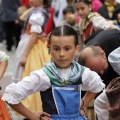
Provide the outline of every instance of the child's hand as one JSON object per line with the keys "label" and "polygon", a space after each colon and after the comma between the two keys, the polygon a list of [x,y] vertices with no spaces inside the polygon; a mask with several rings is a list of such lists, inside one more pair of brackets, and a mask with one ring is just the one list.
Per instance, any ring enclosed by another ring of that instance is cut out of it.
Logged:
{"label": "child's hand", "polygon": [[21,66],[25,66],[27,59],[27,57],[23,56],[20,62]]}
{"label": "child's hand", "polygon": [[51,115],[45,112],[33,112],[34,116],[33,114],[34,118],[32,119],[29,120],[51,120],[50,116]]}

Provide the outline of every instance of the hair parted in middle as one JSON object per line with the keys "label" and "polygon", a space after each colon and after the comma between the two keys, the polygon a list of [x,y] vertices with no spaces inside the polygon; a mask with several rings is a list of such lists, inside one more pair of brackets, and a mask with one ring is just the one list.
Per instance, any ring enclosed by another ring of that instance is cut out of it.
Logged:
{"label": "hair parted in middle", "polygon": [[78,35],[76,31],[70,26],[66,25],[62,25],[62,26],[55,27],[53,31],[48,35],[48,42],[47,47],[50,48],[51,41],[51,37],[54,36],[74,36],[75,40],[75,46],[79,45],[78,39]]}

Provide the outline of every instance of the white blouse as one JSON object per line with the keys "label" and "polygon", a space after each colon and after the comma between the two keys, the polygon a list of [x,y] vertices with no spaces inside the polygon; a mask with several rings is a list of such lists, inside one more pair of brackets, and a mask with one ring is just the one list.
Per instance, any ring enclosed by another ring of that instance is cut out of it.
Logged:
{"label": "white blouse", "polygon": [[[26,98],[29,95],[36,92],[40,91],[44,91],[50,88],[51,87],[51,83],[49,78],[46,74],[42,69],[35,71],[30,74],[31,75],[26,77],[21,81],[17,83],[18,84],[13,83],[7,86],[4,94],[2,98],[2,100],[6,101],[11,104],[16,104],[20,103],[21,100]],[[85,69],[82,75],[82,90],[88,91],[88,90],[92,92],[97,93],[101,91],[105,88],[105,85],[100,78],[97,73],[92,71],[88,68],[85,68]],[[64,75],[65,74],[69,75],[71,68],[67,69],[68,69],[67,72],[68,73],[64,72],[60,72],[63,77]],[[61,71],[64,69],[59,70]]]}
{"label": "white blouse", "polygon": [[44,23],[44,15],[43,17],[42,13],[38,12],[36,12],[32,14],[29,19],[29,22],[31,26],[31,31],[29,32],[34,32],[40,34],[42,31],[42,27]]}

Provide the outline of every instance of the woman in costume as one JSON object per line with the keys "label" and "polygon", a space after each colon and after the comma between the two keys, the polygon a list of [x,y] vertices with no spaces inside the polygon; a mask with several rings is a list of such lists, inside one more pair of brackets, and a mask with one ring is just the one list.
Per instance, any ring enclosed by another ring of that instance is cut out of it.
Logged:
{"label": "woman in costume", "polygon": [[[42,2],[42,0],[30,0],[31,3],[30,4],[35,8],[33,8],[25,15],[27,16],[24,27],[25,31],[22,35],[17,49],[15,55],[15,64],[13,73],[12,78],[13,82],[17,83],[18,82],[23,78],[29,75],[32,71],[40,69],[42,66],[43,68],[44,63],[50,60],[51,58],[49,54],[48,53],[47,45],[47,41],[45,37],[46,34],[44,33],[46,22],[48,18],[48,14],[46,10],[44,8]],[[35,111],[38,111],[42,109],[41,106],[40,94],[38,93],[37,93],[27,97],[27,99],[23,101],[23,104],[28,108]]]}

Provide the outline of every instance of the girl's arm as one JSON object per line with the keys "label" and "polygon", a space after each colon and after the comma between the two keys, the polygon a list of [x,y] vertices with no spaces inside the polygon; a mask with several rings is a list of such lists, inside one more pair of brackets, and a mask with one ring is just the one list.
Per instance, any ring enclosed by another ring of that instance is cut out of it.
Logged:
{"label": "girl's arm", "polygon": [[[0,62],[0,80],[1,80],[6,70],[8,64],[8,60],[6,61],[4,61]],[[1,90],[1,86],[0,84],[0,88]]]}
{"label": "girl's arm", "polygon": [[93,99],[97,94],[98,93],[92,93],[94,92],[87,91],[84,97],[83,96],[83,101],[84,103],[82,107],[83,109],[87,107],[88,105]]}
{"label": "girl's arm", "polygon": [[[5,72],[8,65],[8,60],[9,56],[5,55],[7,54],[1,51],[0,52],[0,80],[1,80]],[[0,88],[1,90],[1,85]]]}
{"label": "girl's arm", "polygon": [[21,64],[23,67],[26,63],[27,57],[31,49],[35,43],[38,36],[38,33],[32,33],[30,38],[29,41],[28,45],[27,46],[23,56],[21,60]]}
{"label": "girl's arm", "polygon": [[6,70],[8,63],[7,61],[2,61],[4,62],[0,62],[0,80],[1,80]]}
{"label": "girl's arm", "polygon": [[111,24],[109,28],[110,29],[116,29],[120,30],[116,25],[112,24]]}
{"label": "girl's arm", "polygon": [[32,7],[30,8],[23,13],[20,17],[19,19],[22,21],[26,21],[26,19],[28,15],[34,8],[35,7]]}
{"label": "girl's arm", "polygon": [[52,120],[50,118],[50,114],[49,114],[45,112],[35,112],[31,111],[25,107],[22,103],[20,103],[15,105],[9,104],[15,111],[16,111],[27,118],[31,120],[40,120],[40,117],[41,115],[45,117],[41,117],[44,118],[44,120]]}
{"label": "girl's arm", "polygon": [[97,13],[93,13],[92,17],[90,18],[93,24],[95,30],[102,29],[106,30],[109,29],[120,29],[115,25],[113,23],[113,21],[108,20],[104,18],[100,15]]}

